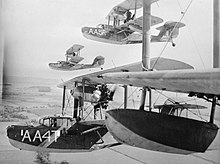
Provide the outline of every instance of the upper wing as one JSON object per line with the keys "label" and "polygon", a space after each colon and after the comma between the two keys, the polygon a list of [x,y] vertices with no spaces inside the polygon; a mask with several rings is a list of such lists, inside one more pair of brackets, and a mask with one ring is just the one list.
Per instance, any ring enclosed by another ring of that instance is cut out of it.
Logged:
{"label": "upper wing", "polygon": [[[112,8],[112,9],[109,13],[106,18],[111,20],[117,17],[119,21],[120,20],[124,20],[125,18],[123,16],[127,10],[132,10],[141,8],[143,6],[142,1],[144,0],[126,0],[121,3]],[[151,0],[151,3],[153,3],[159,0]]]}
{"label": "upper wing", "polygon": [[103,75],[103,79],[112,83],[132,85],[142,87],[144,86],[156,89],[186,93],[191,93],[191,92],[207,94],[216,95],[220,96],[220,69],[218,68],[212,68],[214,69],[206,70],[177,70],[157,71],[139,72],[117,73],[108,73]]}
{"label": "upper wing", "polygon": [[84,48],[84,46],[76,44],[73,45],[73,46],[69,48],[66,52],[66,54],[70,54],[74,52],[78,52],[80,50]]}
{"label": "upper wing", "polygon": [[[82,82],[82,80],[86,80],[86,83],[91,84],[95,84],[108,83],[112,82],[102,78],[97,77],[105,73],[118,72],[135,72],[142,71],[142,66],[141,62],[137,62],[135,63],[134,63],[118,67],[101,71],[80,76],[74,78],[70,80],[58,85],[58,87],[62,87],[65,86],[69,89],[73,88],[73,87],[75,84],[75,82]],[[159,70],[167,70],[186,69],[193,69],[193,67],[185,63],[175,60],[171,59],[161,58],[156,63],[154,62],[158,59],[157,58],[153,58],[152,60],[151,58],[151,66],[155,65],[154,68],[154,69]]]}

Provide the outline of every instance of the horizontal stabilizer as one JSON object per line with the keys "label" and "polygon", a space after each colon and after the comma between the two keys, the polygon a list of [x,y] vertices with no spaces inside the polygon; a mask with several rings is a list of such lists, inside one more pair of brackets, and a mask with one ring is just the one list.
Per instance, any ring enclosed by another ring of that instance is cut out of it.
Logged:
{"label": "horizontal stabilizer", "polygon": [[171,21],[167,22],[162,26],[156,28],[156,29],[161,31],[162,30],[166,30],[173,29],[175,27],[176,28],[180,28],[185,26],[185,24],[180,22],[176,22]]}

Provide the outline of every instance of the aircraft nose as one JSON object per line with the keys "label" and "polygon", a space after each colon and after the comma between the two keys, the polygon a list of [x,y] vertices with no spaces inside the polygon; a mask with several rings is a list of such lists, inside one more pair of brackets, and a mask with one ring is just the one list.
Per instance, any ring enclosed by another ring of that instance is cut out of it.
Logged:
{"label": "aircraft nose", "polygon": [[50,66],[48,67],[52,67],[56,64],[52,63],[47,64]]}
{"label": "aircraft nose", "polygon": [[11,138],[14,136],[15,130],[13,124],[12,126],[8,126],[7,129],[7,135],[10,139]]}
{"label": "aircraft nose", "polygon": [[82,27],[81,30],[82,33],[88,32],[89,28],[87,27]]}

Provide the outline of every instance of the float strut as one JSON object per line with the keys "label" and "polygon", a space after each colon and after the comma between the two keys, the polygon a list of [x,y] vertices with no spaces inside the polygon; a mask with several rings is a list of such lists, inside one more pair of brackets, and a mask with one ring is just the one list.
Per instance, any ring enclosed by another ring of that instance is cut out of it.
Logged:
{"label": "float strut", "polygon": [[82,97],[80,101],[80,105],[81,109],[80,108],[81,112],[81,118],[83,118],[84,102],[85,94],[85,79],[83,79],[82,82]]}
{"label": "float strut", "polygon": [[144,110],[145,103],[146,95],[146,87],[143,87],[142,89],[141,102],[139,109],[140,110]]}
{"label": "float strut", "polygon": [[122,86],[124,87],[124,109],[127,109],[127,93],[128,95],[127,85]]}
{"label": "float strut", "polygon": [[78,114],[78,112],[79,100],[75,98],[74,99],[74,107],[73,118],[77,118]]}
{"label": "float strut", "polygon": [[149,111],[153,110],[152,109],[152,91],[149,87],[148,89],[149,95],[149,101],[148,99],[149,103]]}
{"label": "float strut", "polygon": [[64,86],[63,89],[63,95],[62,108],[62,115],[64,115],[65,101],[65,96],[66,86]]}
{"label": "float strut", "polygon": [[215,95],[213,98],[211,109],[210,120],[209,122],[211,123],[215,122],[214,121],[215,110],[218,99]]}

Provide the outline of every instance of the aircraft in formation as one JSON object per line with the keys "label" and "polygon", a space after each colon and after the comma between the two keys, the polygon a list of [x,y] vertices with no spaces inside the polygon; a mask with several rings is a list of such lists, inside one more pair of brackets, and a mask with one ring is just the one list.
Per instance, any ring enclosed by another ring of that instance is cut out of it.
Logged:
{"label": "aircraft in formation", "polygon": [[[100,24],[96,27],[83,27],[81,30],[84,37],[92,40],[106,43],[119,44],[131,44],[142,43],[143,15],[135,19],[136,10],[142,7],[142,3],[138,1],[134,2],[129,3],[121,3],[113,8],[107,16],[106,19],[108,19],[108,24]],[[179,35],[179,28],[183,27],[186,25],[180,22],[168,21],[162,26],[155,28],[160,31],[157,36],[153,35],[151,37],[151,42],[171,42],[173,47],[176,44],[172,41]],[[163,19],[151,15],[151,26],[154,26],[163,22]],[[130,10],[134,10],[133,17]]]}
{"label": "aircraft in formation", "polygon": [[92,64],[82,64],[78,63],[81,62],[84,58],[80,56],[80,50],[84,48],[84,46],[76,44],[75,44],[67,50],[65,56],[66,56],[66,60],[64,61],[59,61],[55,63],[49,63],[49,66],[51,69],[63,71],[71,71],[83,69],[94,68],[101,67],[104,63],[105,61],[103,56],[97,56],[94,60]]}
{"label": "aircraft in formation", "polygon": [[[220,99],[220,68],[214,68],[207,70],[195,70],[191,65],[176,60],[159,57],[150,59],[147,70],[143,61],[122,66],[75,77],[57,86],[64,89],[63,95],[62,115],[65,107],[65,97],[66,89],[69,89],[74,99],[74,112],[71,118],[64,115],[61,116],[41,118],[39,127],[21,126],[13,125],[7,128],[7,133],[11,144],[21,149],[27,149],[21,145],[28,145],[35,150],[53,151],[60,149],[64,151],[71,149],[76,152],[84,150],[89,151],[94,150],[94,145],[102,143],[102,136],[109,132],[115,138],[118,143],[108,145],[100,146],[101,149],[110,146],[116,146],[120,144],[125,144],[149,150],[180,154],[188,154],[198,152],[205,152],[216,137],[219,128],[214,124],[214,118],[216,106],[220,106],[218,99]],[[183,103],[173,100],[168,99],[164,104],[152,106],[151,99],[151,90],[169,91],[179,93],[186,93],[190,97],[194,97],[206,100],[212,104],[210,111],[210,118],[207,122],[182,116],[182,112],[191,109],[202,109],[206,107],[200,105]],[[110,84],[120,84],[124,86],[124,108],[119,108],[106,110],[105,115],[105,119],[97,120],[95,116],[93,121],[85,121],[83,116],[84,106],[84,102],[92,102],[94,109],[94,116],[97,111],[101,111],[107,109],[109,101],[114,99],[115,89],[111,90],[108,86]],[[143,13],[156,1],[140,0],[126,0],[113,8],[108,17],[114,20],[115,25],[112,29],[121,31],[117,34],[128,33],[122,30],[131,30],[129,26],[123,29],[119,22],[124,20],[124,14],[129,10],[143,7]],[[146,107],[145,101],[138,109],[127,108],[127,87],[133,86],[142,88],[142,100],[146,99],[146,90],[149,90],[149,103]],[[152,22],[146,22],[150,16],[143,14],[143,23],[150,27]],[[56,120],[60,119],[62,123],[53,128],[52,124]],[[182,24],[175,23],[174,31],[182,26]],[[49,140],[46,133],[49,129],[50,135],[53,139]],[[25,133],[28,128],[31,133]],[[94,39],[96,34],[91,34]],[[168,38],[166,42],[172,41]],[[147,38],[142,37],[143,41]]]}
{"label": "aircraft in formation", "polygon": [[[35,126],[31,125],[12,125],[7,128],[7,134],[9,141],[11,145],[22,150],[34,151],[39,152],[51,152],[64,153],[73,152],[71,153],[80,152],[87,152],[108,147],[114,146],[120,143],[107,144],[106,146],[102,137],[108,132],[104,119],[98,119],[98,111],[100,111],[100,118],[102,118],[101,108],[106,109],[108,105],[108,101],[112,101],[115,90],[109,90],[106,85],[92,86],[83,86],[82,83],[75,83],[75,87],[71,86],[69,92],[70,96],[66,91],[66,86],[63,90],[63,96],[62,109],[60,114],[49,115],[39,119],[39,124]],[[86,120],[84,119],[90,116],[90,114],[84,116],[84,102],[88,102],[93,103],[94,119]],[[67,115],[66,111],[71,108],[73,115]],[[70,104],[70,98],[74,99],[74,104]]]}

